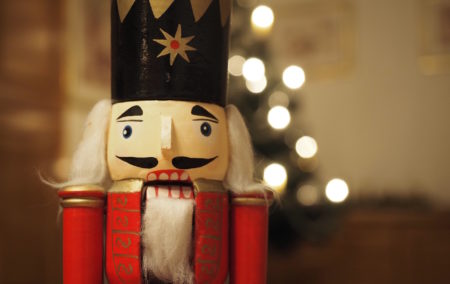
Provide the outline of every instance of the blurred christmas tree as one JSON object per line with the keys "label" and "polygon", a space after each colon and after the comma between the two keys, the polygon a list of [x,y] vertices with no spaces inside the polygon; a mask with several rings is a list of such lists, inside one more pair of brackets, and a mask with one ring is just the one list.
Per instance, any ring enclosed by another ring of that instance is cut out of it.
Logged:
{"label": "blurred christmas tree", "polygon": [[288,248],[298,239],[316,240],[323,238],[334,226],[335,214],[331,214],[335,207],[323,201],[319,187],[314,181],[314,172],[317,167],[317,145],[314,139],[303,131],[304,127],[298,115],[301,108],[301,87],[305,80],[305,74],[299,66],[291,66],[280,74],[272,67],[277,58],[271,51],[269,45],[270,31],[274,18],[272,10],[266,6],[255,7],[254,1],[240,0],[235,2],[232,22],[230,58],[229,63],[230,82],[229,87],[229,103],[235,104],[239,108],[245,119],[252,139],[255,153],[257,178],[263,180],[279,193],[280,202],[272,211],[270,217],[269,239],[272,247],[279,248]]}

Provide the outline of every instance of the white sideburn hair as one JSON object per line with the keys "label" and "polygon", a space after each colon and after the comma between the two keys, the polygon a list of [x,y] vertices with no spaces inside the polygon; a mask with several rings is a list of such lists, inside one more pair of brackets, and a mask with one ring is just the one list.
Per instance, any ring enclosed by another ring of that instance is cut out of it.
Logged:
{"label": "white sideburn hair", "polygon": [[149,278],[149,273],[155,276],[160,280],[169,281],[177,284],[182,283],[194,283],[194,276],[190,261],[192,246],[192,227],[194,200],[190,199],[175,199],[159,197],[146,200],[146,209],[142,220],[143,228],[142,236],[143,256],[143,263],[144,277]]}
{"label": "white sideburn hair", "polygon": [[229,164],[227,173],[223,183],[225,187],[233,192],[238,194],[252,192],[263,192],[268,188],[264,185],[254,181],[254,158],[250,136],[244,121],[238,109],[233,105],[227,105],[226,110],[229,138]]}
{"label": "white sideburn hair", "polygon": [[107,99],[98,102],[93,108],[86,119],[82,138],[73,156],[69,178],[67,182],[55,185],[62,187],[74,185],[93,184],[101,185],[105,182],[109,180],[109,175],[107,170],[106,157],[107,130],[109,125],[111,109],[111,101]]}

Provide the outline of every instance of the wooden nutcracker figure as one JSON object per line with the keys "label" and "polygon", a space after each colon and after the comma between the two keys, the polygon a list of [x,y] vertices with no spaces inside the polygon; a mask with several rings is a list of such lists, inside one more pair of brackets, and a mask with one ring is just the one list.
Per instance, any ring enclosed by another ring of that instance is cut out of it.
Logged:
{"label": "wooden nutcracker figure", "polygon": [[[268,208],[272,195],[264,186],[253,181],[253,157],[249,135],[242,118],[235,106],[226,106],[227,69],[230,10],[231,0],[112,0],[111,28],[112,64],[112,101],[100,101],[88,116],[82,140],[74,156],[69,185],[59,191],[63,208],[63,283],[102,283],[104,270],[109,283],[225,283],[266,283]],[[106,227],[103,219],[106,211]]]}

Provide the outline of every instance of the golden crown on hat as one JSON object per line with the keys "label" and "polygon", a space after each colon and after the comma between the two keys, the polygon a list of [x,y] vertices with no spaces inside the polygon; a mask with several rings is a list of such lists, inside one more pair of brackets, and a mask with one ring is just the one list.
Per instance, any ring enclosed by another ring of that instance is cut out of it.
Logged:
{"label": "golden crown on hat", "polygon": [[[222,27],[226,24],[226,23],[230,14],[231,8],[231,0],[190,0],[191,5],[194,18],[196,22],[203,16],[207,9],[213,1],[219,1]],[[172,4],[176,0],[149,0],[150,6],[155,17],[157,19],[163,15]],[[123,21],[129,12],[135,1],[136,0],[117,0],[118,8],[121,21]]]}

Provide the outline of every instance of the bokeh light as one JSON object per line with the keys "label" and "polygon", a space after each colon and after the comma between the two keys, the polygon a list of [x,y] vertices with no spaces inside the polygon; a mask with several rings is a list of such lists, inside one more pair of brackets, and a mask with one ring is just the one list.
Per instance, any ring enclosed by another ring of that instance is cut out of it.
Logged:
{"label": "bokeh light", "polygon": [[317,143],[316,143],[315,139],[309,136],[304,136],[297,140],[295,147],[296,151],[300,157],[307,159],[311,158],[317,153],[318,147]]}
{"label": "bokeh light", "polygon": [[275,163],[273,163],[269,165],[264,169],[263,178],[266,183],[275,190],[281,193],[283,190],[286,184],[287,180],[287,173],[285,168],[281,164]]}
{"label": "bokeh light", "polygon": [[228,71],[231,75],[236,76],[241,76],[242,74],[243,65],[245,62],[245,58],[239,55],[235,55],[228,59]]}
{"label": "bokeh light", "polygon": [[317,204],[320,198],[318,189],[315,186],[306,184],[299,187],[299,188],[296,193],[296,197],[298,202],[302,205],[307,206],[311,206]]}
{"label": "bokeh light", "polygon": [[265,75],[265,67],[263,61],[257,58],[253,57],[246,60],[243,65],[242,73],[246,80],[253,81],[257,81],[262,79]]}
{"label": "bokeh light", "polygon": [[262,92],[263,92],[267,85],[267,80],[265,76],[258,80],[254,81],[246,80],[246,86],[247,88],[251,93],[258,94]]}
{"label": "bokeh light", "polygon": [[348,196],[349,192],[349,189],[347,184],[344,180],[336,178],[329,181],[326,187],[326,195],[328,199],[332,202],[337,203],[343,202]]}
{"label": "bokeh light", "polygon": [[260,5],[254,9],[251,16],[251,20],[253,25],[259,28],[266,29],[272,26],[272,25],[274,21],[274,15],[272,9],[269,7],[264,5]]}
{"label": "bokeh light", "polygon": [[283,82],[288,88],[293,89],[297,89],[299,88],[304,84],[305,80],[305,74],[302,68],[298,66],[293,65],[288,67],[284,70],[282,77],[283,81]]}
{"label": "bokeh light", "polygon": [[272,108],[271,108],[268,113],[267,118],[269,125],[275,129],[280,130],[285,128],[289,125],[291,118],[290,114],[287,108],[286,108],[282,106],[276,106]]}

